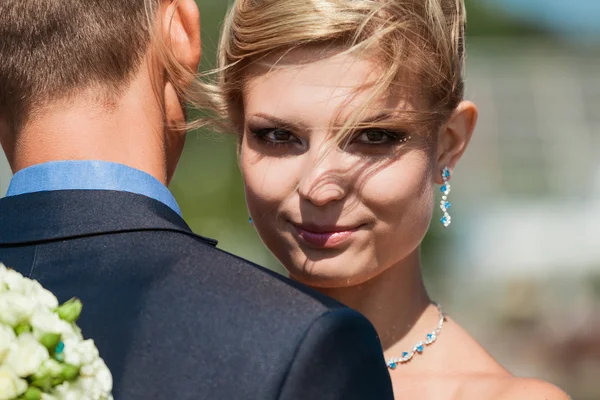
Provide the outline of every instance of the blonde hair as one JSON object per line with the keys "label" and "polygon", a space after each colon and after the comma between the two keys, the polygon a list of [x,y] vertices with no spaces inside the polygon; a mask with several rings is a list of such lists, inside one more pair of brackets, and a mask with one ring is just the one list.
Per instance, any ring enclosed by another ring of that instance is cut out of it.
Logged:
{"label": "blonde hair", "polygon": [[413,121],[430,127],[444,122],[463,98],[464,30],[466,19],[463,0],[236,0],[225,21],[219,49],[218,84],[222,116],[232,120],[236,130],[240,131],[243,121],[243,92],[249,66],[271,55],[282,55],[289,51],[306,46],[343,46],[345,51],[376,56],[384,72],[376,82],[370,102],[341,129],[347,132],[376,99],[387,94],[393,87],[406,87],[407,82],[417,82],[412,88],[426,101],[426,106],[413,116]]}

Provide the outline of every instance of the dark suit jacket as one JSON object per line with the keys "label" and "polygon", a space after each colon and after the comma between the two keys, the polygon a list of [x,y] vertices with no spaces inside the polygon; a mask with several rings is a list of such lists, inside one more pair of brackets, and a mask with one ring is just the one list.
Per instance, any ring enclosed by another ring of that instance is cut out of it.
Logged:
{"label": "dark suit jacket", "polygon": [[94,339],[114,378],[115,399],[215,400],[267,399],[393,399],[391,385],[376,332],[364,317],[332,300],[251,263],[215,248],[215,241],[195,235],[178,215],[165,205],[147,197],[123,192],[72,190],[28,194],[0,199],[0,261],[27,276],[38,280],[63,302],[76,295],[83,301],[84,310],[79,322],[85,336]]}

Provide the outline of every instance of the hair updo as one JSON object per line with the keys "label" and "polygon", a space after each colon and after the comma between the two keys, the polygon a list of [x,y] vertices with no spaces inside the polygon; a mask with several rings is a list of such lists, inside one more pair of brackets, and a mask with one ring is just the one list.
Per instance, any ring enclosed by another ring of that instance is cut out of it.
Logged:
{"label": "hair updo", "polygon": [[408,88],[420,96],[422,107],[413,117],[414,122],[430,128],[444,123],[463,98],[464,92],[463,73],[465,53],[464,41],[466,16],[463,0],[237,0],[225,20],[219,49],[218,84],[222,108],[222,116],[231,119],[239,132],[243,122],[243,92],[248,66],[272,55],[283,55],[288,51],[308,46],[337,47],[355,54],[374,56],[383,71],[374,88],[372,99],[390,92],[395,87]]}

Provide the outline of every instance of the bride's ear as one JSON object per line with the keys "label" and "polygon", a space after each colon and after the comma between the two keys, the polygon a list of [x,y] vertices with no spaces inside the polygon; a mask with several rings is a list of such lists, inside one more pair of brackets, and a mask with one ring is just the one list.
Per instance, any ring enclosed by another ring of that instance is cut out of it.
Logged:
{"label": "bride's ear", "polygon": [[472,136],[478,117],[478,111],[476,105],[469,101],[462,101],[457,107],[446,124],[443,127],[439,133],[437,147],[436,169],[440,172],[440,174],[436,174],[436,183],[442,184],[441,171],[446,167],[453,170],[461,156],[462,156],[468,145]]}

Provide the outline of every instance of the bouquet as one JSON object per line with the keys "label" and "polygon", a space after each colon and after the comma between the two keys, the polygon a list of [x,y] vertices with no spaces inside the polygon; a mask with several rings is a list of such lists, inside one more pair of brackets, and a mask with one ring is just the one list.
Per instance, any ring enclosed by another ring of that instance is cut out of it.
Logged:
{"label": "bouquet", "polygon": [[20,274],[0,264],[0,400],[112,400],[112,377],[105,363],[100,357],[92,339],[84,340],[80,330],[75,323],[81,313],[82,305],[79,300],[73,299],[61,305],[53,294],[42,287],[39,282],[24,277]]}

